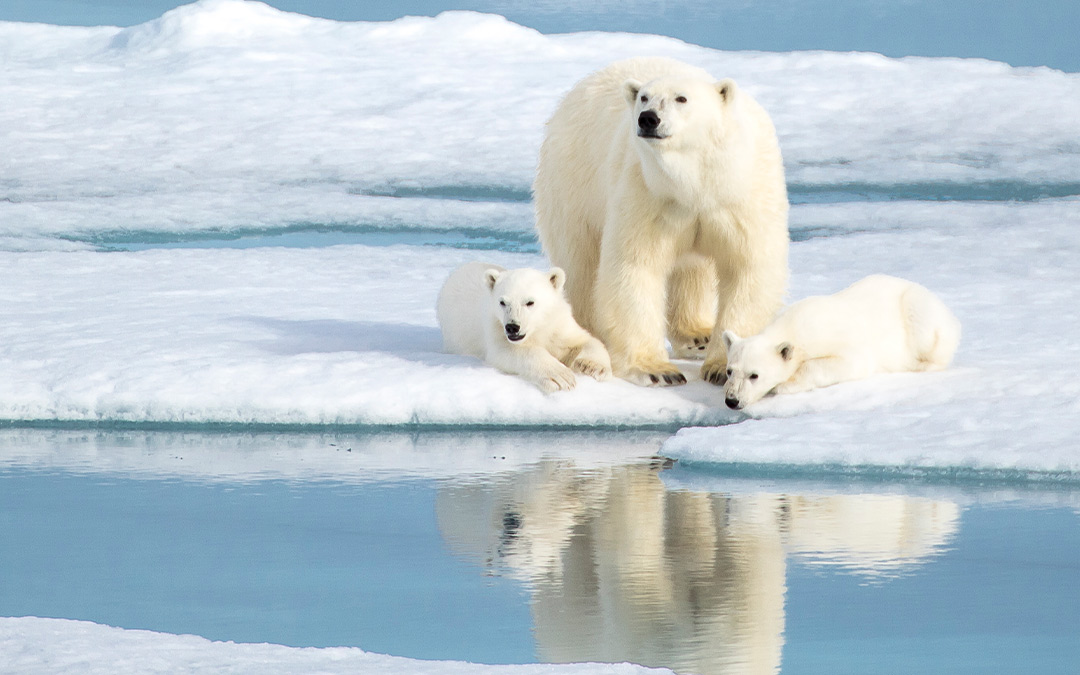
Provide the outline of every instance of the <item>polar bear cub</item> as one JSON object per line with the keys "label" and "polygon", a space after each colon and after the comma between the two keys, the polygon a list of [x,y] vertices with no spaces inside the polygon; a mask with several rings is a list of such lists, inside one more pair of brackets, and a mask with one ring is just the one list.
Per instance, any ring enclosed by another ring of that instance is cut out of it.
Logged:
{"label": "polar bear cub", "polygon": [[866,377],[876,373],[942,370],[950,363],[958,345],[961,331],[960,323],[940,299],[919,284],[886,275],[871,275],[833,295],[808,297],[788,307],[758,335],[743,339],[731,331],[725,331],[721,336],[728,353],[727,380],[724,387],[725,402],[731,409],[742,409],[770,393],[794,393]]}
{"label": "polar bear cub", "polygon": [[577,324],[563,292],[566,276],[562,269],[555,267],[547,272],[531,269],[507,270],[499,266],[480,262],[463,264],[451,273],[440,292],[437,304],[437,315],[447,352],[478,357],[503,372],[523,377],[547,392],[572,389],[576,385],[575,371],[602,381],[611,377],[610,357],[604,345]]}

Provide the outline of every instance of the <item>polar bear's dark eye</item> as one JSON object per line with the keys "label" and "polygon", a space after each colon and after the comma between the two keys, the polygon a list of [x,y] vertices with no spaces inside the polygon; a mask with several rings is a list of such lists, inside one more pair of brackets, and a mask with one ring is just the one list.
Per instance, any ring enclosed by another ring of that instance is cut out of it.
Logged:
{"label": "polar bear's dark eye", "polygon": [[640,98],[642,104],[649,102],[648,101],[648,97],[644,95],[643,94]]}
{"label": "polar bear's dark eye", "polygon": [[750,380],[754,380],[758,379],[758,374],[756,373],[752,373],[748,376]]}
{"label": "polar bear's dark eye", "polygon": [[502,300],[501,299],[499,303],[501,307],[506,307],[506,302]]}
{"label": "polar bear's dark eye", "polygon": [[688,99],[684,96],[679,96],[674,100],[679,103],[686,103]]}
{"label": "polar bear's dark eye", "polygon": [[733,372],[732,368],[727,368],[726,373],[727,376],[732,376]]}
{"label": "polar bear's dark eye", "polygon": [[530,307],[534,305],[535,303],[535,302],[530,300],[526,302],[526,306]]}

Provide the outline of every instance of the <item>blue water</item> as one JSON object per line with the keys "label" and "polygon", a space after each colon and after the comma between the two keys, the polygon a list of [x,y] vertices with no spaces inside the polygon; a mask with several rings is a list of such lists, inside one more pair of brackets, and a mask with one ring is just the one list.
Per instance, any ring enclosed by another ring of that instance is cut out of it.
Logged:
{"label": "blue water", "polygon": [[275,480],[241,483],[143,479],[49,471],[0,471],[0,616],[36,616],[82,619],[110,625],[245,642],[268,642],[297,646],[359,645],[370,651],[426,658],[478,660],[505,663],[533,660],[527,602],[522,588],[506,579],[485,576],[445,550],[434,521],[435,484],[427,483],[372,483],[345,485],[331,481],[295,482]]}
{"label": "blue water", "polygon": [[[649,460],[663,434],[607,435],[478,435],[462,446],[452,436],[394,435],[344,437],[285,435],[37,432],[24,430],[0,438],[0,615],[60,617],[225,640],[307,646],[347,645],[403,656],[495,663],[578,660],[629,661],[693,672],[846,673],[1070,673],[1080,661],[1080,487],[997,481],[989,488],[899,476],[896,481],[755,478]],[[641,460],[599,465],[581,465],[572,457],[594,455],[598,444],[641,444]],[[507,464],[506,457],[523,449],[558,448],[557,456]],[[447,468],[446,452],[454,453],[474,470]],[[412,453],[395,468],[387,466],[400,451]]]}
{"label": "blue water", "polygon": [[[90,245],[102,251],[133,251],[163,248],[234,248],[283,247],[302,248],[341,245],[389,246],[396,245],[437,246],[468,249],[539,253],[541,248],[530,223],[524,223],[519,231],[478,227],[469,228],[389,227],[380,224],[307,222],[275,227],[256,227],[179,232],[128,229],[66,236],[66,240]],[[791,204],[815,204],[894,201],[1027,202],[1055,198],[1080,196],[1080,183],[1028,183],[1016,181],[991,181],[976,183],[944,183],[890,184],[850,183],[826,185],[788,185]],[[362,194],[398,199],[425,199],[482,202],[512,202],[527,204],[531,198],[529,191],[505,186],[443,185],[420,189],[399,189],[380,193],[368,191]],[[791,223],[790,236],[793,242],[862,232],[838,226],[807,226]]]}
{"label": "blue water", "polygon": [[[390,20],[408,15],[434,15],[446,9],[465,9],[502,14],[513,21],[549,33],[595,30],[663,34],[708,47],[735,50],[791,51],[813,49],[878,52],[890,56],[948,56],[989,58],[1019,66],[1048,66],[1070,72],[1080,71],[1080,49],[1076,49],[1076,36],[1080,34],[1080,6],[1073,0],[1033,0],[1021,3],[1010,0],[785,0],[759,4],[742,0],[671,0],[664,2],[581,3],[552,0],[507,3],[494,0],[405,0],[393,3],[343,0],[267,0],[267,4],[289,11],[339,20]],[[79,25],[132,25],[153,19],[183,2],[179,0],[144,0],[138,3],[109,0],[6,0],[0,4],[0,19]]]}
{"label": "blue water", "polygon": [[908,576],[870,585],[859,585],[856,579],[839,575],[824,575],[805,567],[795,567],[789,575],[787,601],[789,616],[805,616],[805,620],[788,622],[784,673],[831,673],[835,675],[878,673],[1075,673],[1080,659],[1080,514],[1076,508],[1043,508],[1014,504],[970,507],[964,510],[959,531],[948,552]]}

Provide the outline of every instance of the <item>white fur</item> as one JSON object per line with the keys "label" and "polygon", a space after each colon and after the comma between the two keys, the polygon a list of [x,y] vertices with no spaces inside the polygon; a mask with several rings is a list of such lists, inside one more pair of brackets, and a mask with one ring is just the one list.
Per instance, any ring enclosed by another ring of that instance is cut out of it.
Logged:
{"label": "white fur", "polygon": [[876,373],[942,370],[951,362],[960,338],[960,323],[940,299],[919,284],[886,275],[872,275],[833,295],[809,297],[790,306],[759,334],[745,339],[730,331],[721,334],[729,357],[724,393],[727,405],[738,410],[753,403],[770,393],[793,393],[866,377]]}
{"label": "white fur", "polygon": [[[703,70],[667,58],[638,58],[615,63],[575,84],[549,121],[534,185],[537,226],[547,256],[568,273],[567,292],[579,323],[602,339],[611,353],[615,374],[640,384],[677,384],[685,381],[663,347],[666,334],[678,356],[704,355],[703,378],[721,384],[727,358],[719,336],[725,328],[746,334],[759,332],[781,306],[787,279],[788,207],[781,155],[772,122],[763,108],[731,80],[716,81]],[[639,117],[645,111],[659,116],[658,139],[639,137]]]}
{"label": "white fur", "polygon": [[[521,376],[548,392],[573,388],[576,383],[575,372],[591,376],[598,380],[609,379],[611,372],[610,358],[604,346],[576,323],[563,292],[565,273],[557,267],[546,272],[530,269],[507,270],[496,265],[473,262],[463,265],[451,273],[440,292],[437,305],[437,315],[447,352],[475,356],[506,373]],[[511,336],[521,338],[513,342]]]}

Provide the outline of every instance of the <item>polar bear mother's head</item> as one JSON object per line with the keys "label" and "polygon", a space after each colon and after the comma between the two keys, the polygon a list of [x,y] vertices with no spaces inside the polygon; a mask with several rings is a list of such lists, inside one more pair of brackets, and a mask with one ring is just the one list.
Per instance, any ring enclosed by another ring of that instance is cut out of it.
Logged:
{"label": "polar bear mother's head", "polygon": [[722,128],[724,118],[734,104],[737,93],[736,82],[728,78],[715,83],[700,79],[675,76],[665,76],[644,83],[631,79],[624,83],[624,94],[630,107],[637,137],[646,143],[667,145],[700,144],[702,139],[713,138]]}
{"label": "polar bear mother's head", "polygon": [[563,292],[566,276],[561,268],[555,267],[546,272],[527,268],[507,270],[488,269],[485,273],[485,281],[491,293],[491,310],[503,327],[506,339],[513,343],[538,340],[543,341],[550,331],[562,325],[562,314],[569,310]]}

